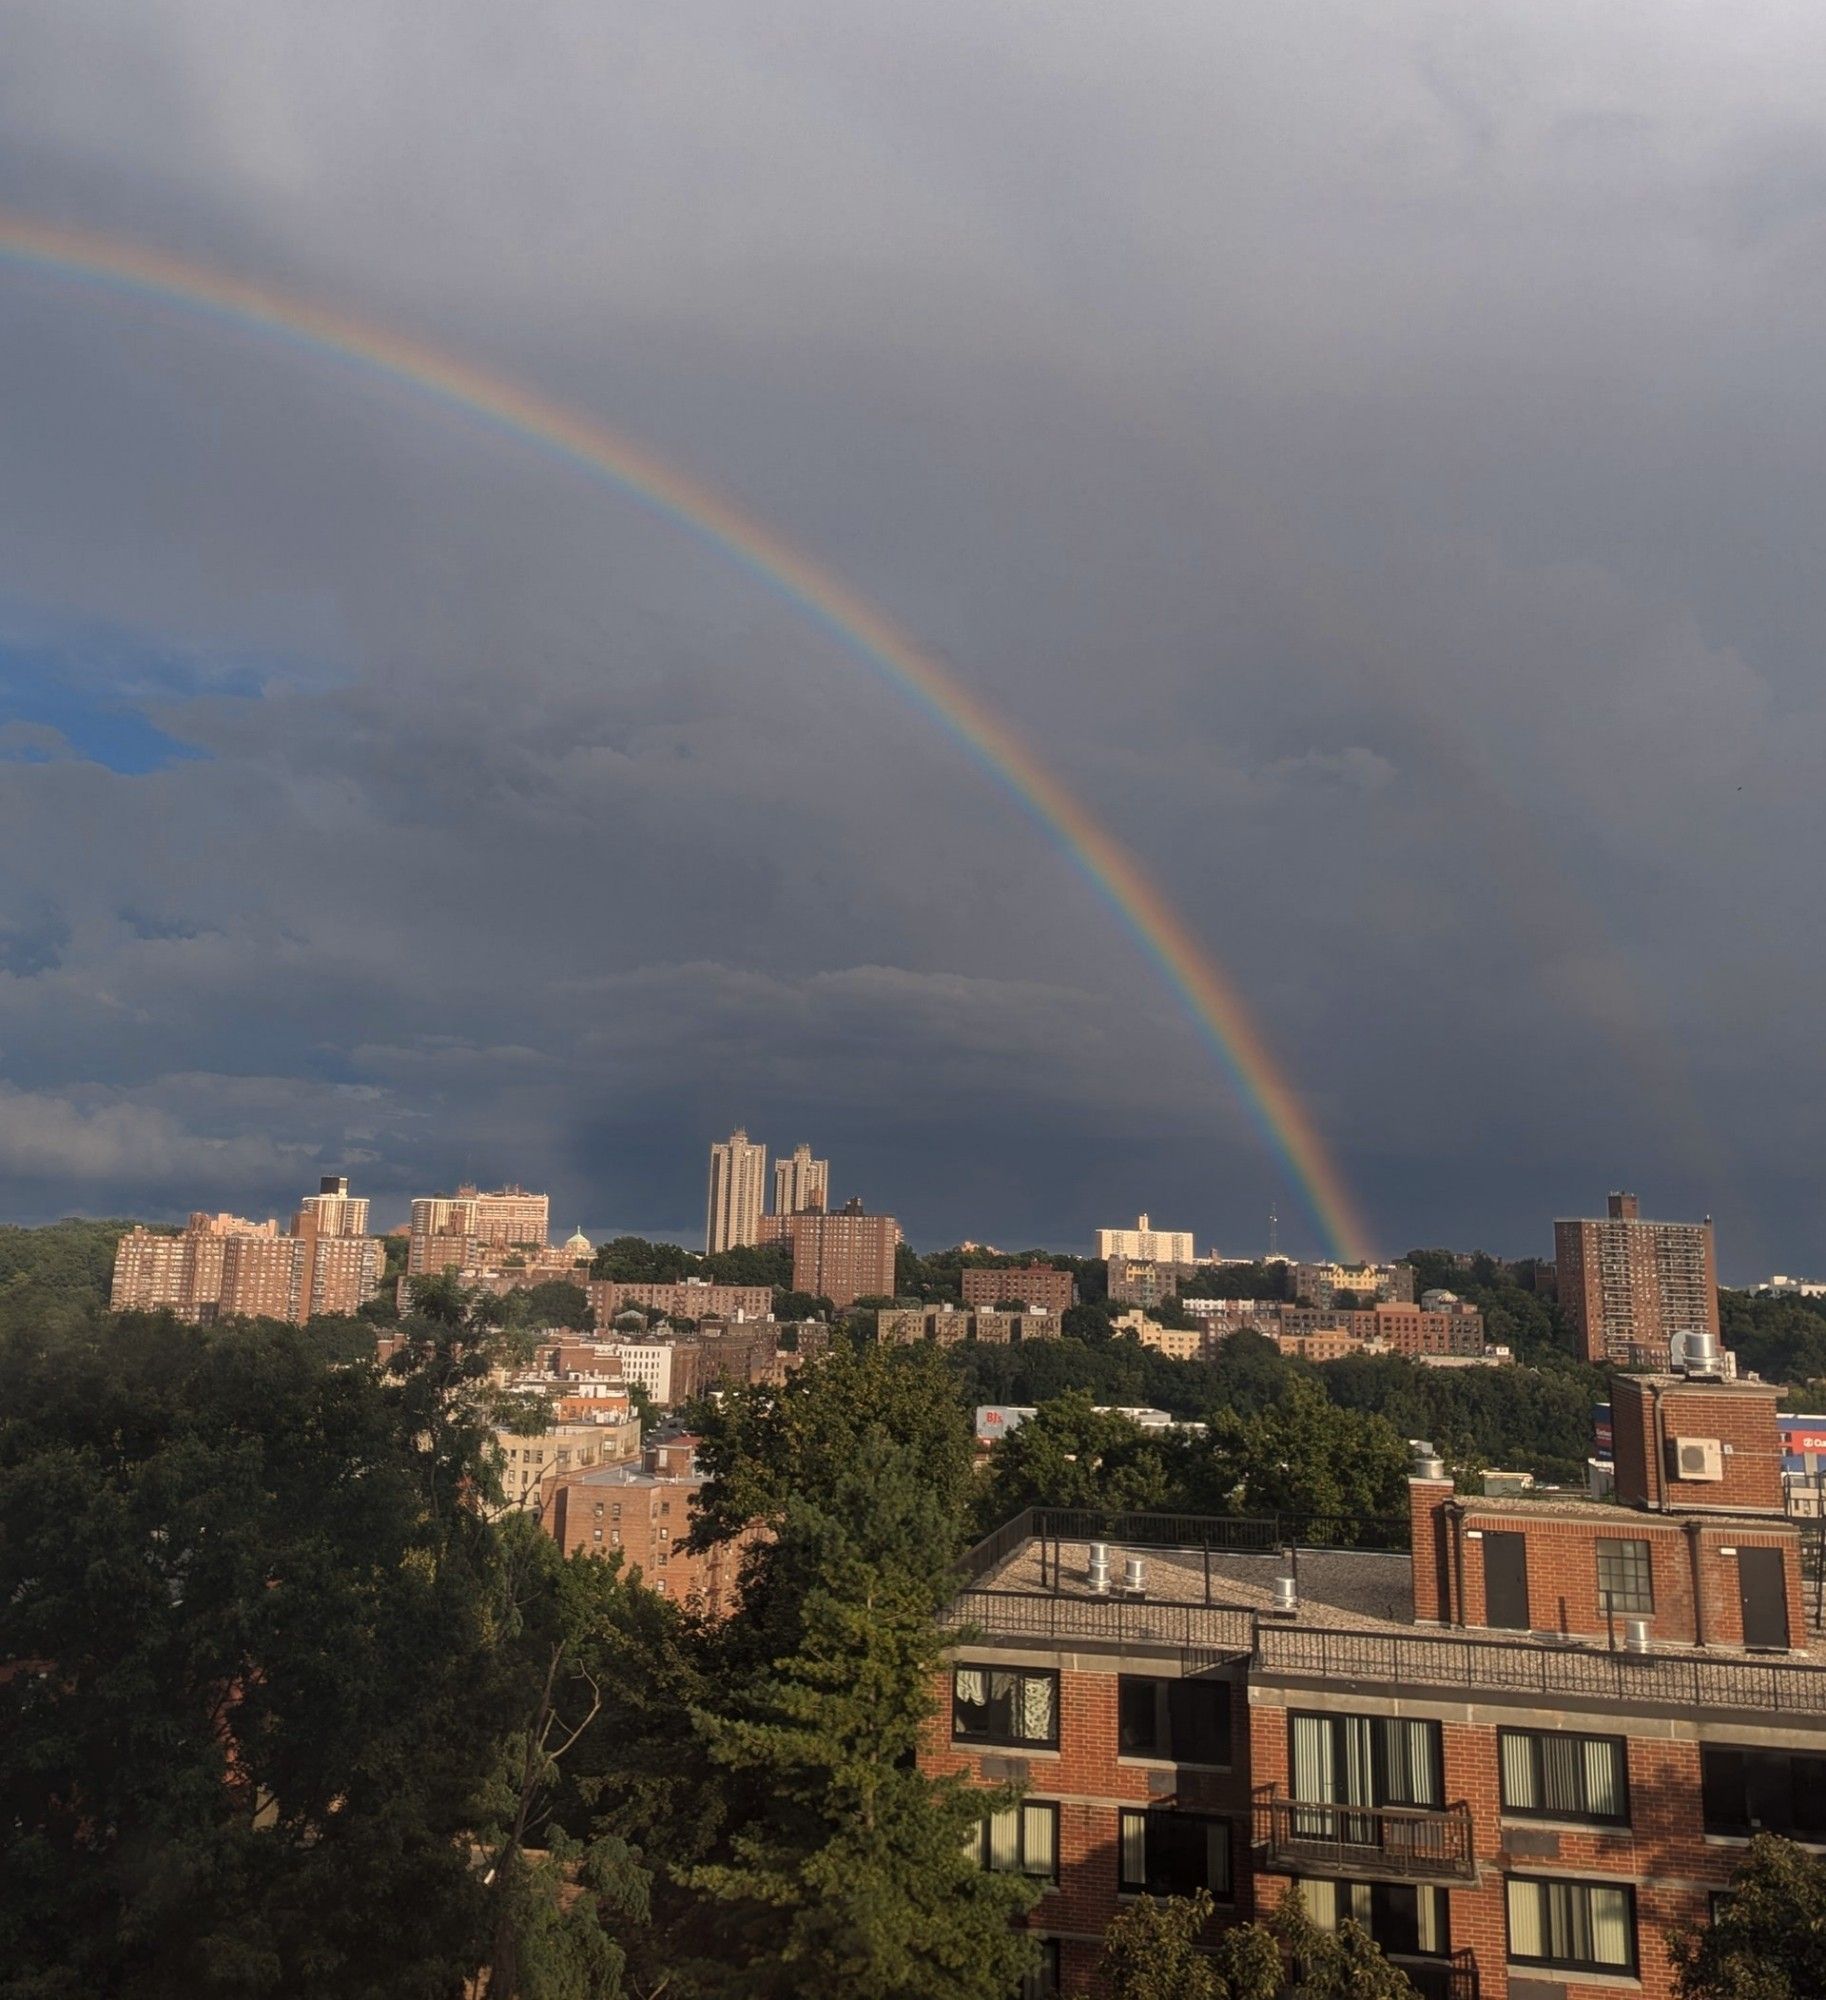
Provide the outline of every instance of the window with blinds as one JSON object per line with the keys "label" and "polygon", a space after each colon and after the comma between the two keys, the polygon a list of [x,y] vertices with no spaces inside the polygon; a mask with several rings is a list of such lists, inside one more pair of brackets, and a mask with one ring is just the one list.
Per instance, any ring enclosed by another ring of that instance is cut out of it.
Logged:
{"label": "window with blinds", "polygon": [[1059,1674],[1051,1670],[1008,1670],[996,1668],[959,1666],[954,1671],[953,1706],[953,1736],[956,1741],[1057,1747]]}
{"label": "window with blinds", "polygon": [[1298,1883],[1305,1909],[1317,1927],[1329,1933],[1347,1916],[1361,1925],[1384,1952],[1398,1956],[1447,1956],[1450,1952],[1447,1893],[1434,1886],[1303,1879]]}
{"label": "window with blinds", "polygon": [[992,1872],[1017,1873],[1048,1882],[1056,1882],[1058,1859],[1058,1807],[1054,1803],[1028,1800],[984,1819],[979,1834],[981,1866]]}
{"label": "window with blinds", "polygon": [[1224,1819],[1164,1809],[1143,1811],[1122,1811],[1119,1816],[1119,1890],[1124,1893],[1144,1893],[1156,1896],[1191,1896],[1202,1888],[1220,1902],[1231,1899],[1231,1824]]}
{"label": "window with blinds", "polygon": [[1636,1966],[1634,1890],[1627,1886],[1550,1879],[1510,1877],[1506,1885],[1509,1959],[1518,1964],[1603,1972],[1634,1973]]}
{"label": "window with blinds", "polygon": [[1444,1802],[1440,1730],[1436,1721],[1295,1712],[1291,1719],[1290,1784],[1294,1800],[1362,1806],[1407,1805],[1439,1808]]}
{"label": "window with blinds", "polygon": [[1502,1810],[1507,1814],[1623,1826],[1629,1823],[1626,1742],[1618,1737],[1503,1729],[1499,1731]]}

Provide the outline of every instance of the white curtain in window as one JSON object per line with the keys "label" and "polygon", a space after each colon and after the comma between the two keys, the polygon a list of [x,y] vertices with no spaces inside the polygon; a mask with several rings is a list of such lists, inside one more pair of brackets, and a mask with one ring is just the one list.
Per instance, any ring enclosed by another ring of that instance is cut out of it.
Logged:
{"label": "white curtain in window", "polygon": [[1623,1760],[1621,1743],[1614,1739],[1593,1738],[1583,1740],[1583,1757],[1586,1810],[1593,1814],[1614,1817],[1620,1816],[1623,1809]]}
{"label": "white curtain in window", "polygon": [[1520,1959],[1539,1959],[1545,1956],[1545,1937],[1542,1921],[1541,1886],[1533,1882],[1511,1879],[1507,1885],[1507,1900],[1510,1956]]}
{"label": "white curtain in window", "polygon": [[1583,1768],[1579,1739],[1561,1735],[1547,1734],[1539,1738],[1542,1774],[1542,1804],[1547,1811],[1571,1815],[1581,1812]]}
{"label": "white curtain in window", "polygon": [[1542,1802],[1536,1782],[1532,1739],[1519,1733],[1509,1733],[1501,1738],[1503,1805],[1515,1810],[1538,1810]]}
{"label": "white curtain in window", "polygon": [[1422,1887],[1418,1893],[1418,1945],[1421,1953],[1442,1954],[1447,1950],[1447,1909],[1445,1892],[1437,1888]]}
{"label": "white curtain in window", "polygon": [[1631,1961],[1630,1900],[1627,1892],[1619,1888],[1592,1887],[1585,1893],[1589,1900],[1590,1924],[1590,1956],[1594,1962],[1609,1966],[1627,1967]]}
{"label": "white curtain in window", "polygon": [[1292,1795],[1298,1800],[1329,1801],[1335,1797],[1335,1777],[1333,1757],[1333,1733],[1329,1718],[1309,1715],[1296,1715],[1292,1721],[1291,1758]]}
{"label": "white curtain in window", "polygon": [[1020,1815],[1017,1807],[991,1815],[989,1822],[989,1840],[988,1867],[999,1872],[1014,1872],[1020,1867],[1019,1839]]}
{"label": "white curtain in window", "polygon": [[1302,1880],[1299,1885],[1305,1909],[1317,1928],[1329,1933],[1335,1930],[1339,1915],[1338,1902],[1340,1885],[1330,1881],[1318,1880]]}
{"label": "white curtain in window", "polygon": [[961,1704],[972,1706],[982,1706],[986,1702],[987,1694],[986,1676],[984,1670],[959,1667],[955,1672],[955,1699]]}
{"label": "white curtain in window", "polygon": [[1120,1830],[1121,1850],[1120,1873],[1123,1884],[1138,1885],[1145,1883],[1147,1877],[1146,1854],[1146,1816],[1139,1812],[1125,1812],[1121,1815]]}
{"label": "white curtain in window", "polygon": [[1047,1675],[1032,1675],[1021,1678],[1021,1734],[1025,1741],[1050,1741],[1054,1734],[1056,1683]]}
{"label": "white curtain in window", "polygon": [[1024,1827],[1024,1864],[1028,1874],[1050,1878],[1056,1873],[1056,1824],[1055,1809],[1049,1805],[1029,1804],[1021,1808]]}
{"label": "white curtain in window", "polygon": [[[1433,1726],[1427,1722],[1390,1719],[1383,1722],[1384,1738],[1383,1745],[1389,1803],[1438,1806]],[[1369,1802],[1369,1794],[1351,1794],[1352,1802]]]}
{"label": "white curtain in window", "polygon": [[1343,1749],[1340,1798],[1349,1804],[1366,1805],[1373,1803],[1374,1772],[1372,1751],[1373,1725],[1371,1718],[1347,1716],[1340,1719]]}

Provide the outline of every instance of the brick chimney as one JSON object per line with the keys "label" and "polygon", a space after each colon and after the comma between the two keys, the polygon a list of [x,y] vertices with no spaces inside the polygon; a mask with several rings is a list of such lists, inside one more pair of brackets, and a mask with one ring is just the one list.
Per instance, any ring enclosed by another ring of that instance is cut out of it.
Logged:
{"label": "brick chimney", "polygon": [[1414,1617],[1417,1623],[1441,1624],[1455,1622],[1451,1603],[1449,1553],[1446,1510],[1454,1495],[1454,1484],[1430,1445],[1417,1446],[1413,1471],[1409,1480]]}

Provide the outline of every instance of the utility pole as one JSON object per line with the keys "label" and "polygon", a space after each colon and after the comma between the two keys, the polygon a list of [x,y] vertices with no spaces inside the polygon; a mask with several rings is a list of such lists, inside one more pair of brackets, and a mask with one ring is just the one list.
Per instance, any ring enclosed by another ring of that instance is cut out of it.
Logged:
{"label": "utility pole", "polygon": [[1278,1214],[1275,1207],[1271,1206],[1268,1217],[1268,1258],[1271,1262],[1278,1253]]}

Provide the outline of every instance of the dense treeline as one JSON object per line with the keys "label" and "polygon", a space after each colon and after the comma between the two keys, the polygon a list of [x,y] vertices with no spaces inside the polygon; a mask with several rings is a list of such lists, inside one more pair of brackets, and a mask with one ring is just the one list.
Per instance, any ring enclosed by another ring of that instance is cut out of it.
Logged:
{"label": "dense treeline", "polygon": [[1761,1374],[1766,1380],[1788,1384],[1806,1391],[1799,1400],[1808,1401],[1822,1391],[1813,1385],[1826,1384],[1826,1300],[1779,1296],[1722,1289],[1719,1294],[1722,1343],[1737,1354],[1740,1367]]}

